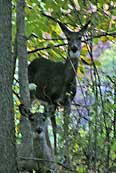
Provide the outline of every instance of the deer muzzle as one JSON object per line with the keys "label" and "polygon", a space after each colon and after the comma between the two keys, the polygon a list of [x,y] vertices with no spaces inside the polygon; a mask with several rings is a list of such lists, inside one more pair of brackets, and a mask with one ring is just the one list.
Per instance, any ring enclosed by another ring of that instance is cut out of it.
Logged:
{"label": "deer muzzle", "polygon": [[75,52],[71,50],[70,49],[69,54],[70,58],[79,58],[80,56],[80,50],[76,50]]}

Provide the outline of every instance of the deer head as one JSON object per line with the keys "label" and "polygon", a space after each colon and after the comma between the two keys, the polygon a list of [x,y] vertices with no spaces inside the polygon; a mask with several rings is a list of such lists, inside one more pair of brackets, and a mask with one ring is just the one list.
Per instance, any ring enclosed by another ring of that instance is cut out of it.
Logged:
{"label": "deer head", "polygon": [[34,133],[34,135],[41,137],[42,137],[46,130],[47,126],[47,118],[46,113],[41,113],[39,112],[33,113],[22,104],[19,106],[20,113],[24,116],[28,118],[30,120],[32,132]]}
{"label": "deer head", "polygon": [[62,23],[58,21],[58,23],[60,26],[68,41],[68,56],[71,58],[78,58],[80,57],[81,43],[82,35],[83,37],[84,33],[86,30],[90,22],[89,20],[83,27],[82,27],[80,31],[76,32],[74,32],[70,30]]}
{"label": "deer head", "polygon": [[87,29],[88,25],[90,24],[90,20],[83,26],[82,27],[80,31],[76,32],[74,32],[67,28],[66,25],[61,22],[53,17],[45,14],[42,14],[45,16],[51,19],[56,22],[60,25],[60,27],[65,35],[68,41],[68,56],[71,58],[79,58],[80,56],[81,45],[81,41],[82,37]]}

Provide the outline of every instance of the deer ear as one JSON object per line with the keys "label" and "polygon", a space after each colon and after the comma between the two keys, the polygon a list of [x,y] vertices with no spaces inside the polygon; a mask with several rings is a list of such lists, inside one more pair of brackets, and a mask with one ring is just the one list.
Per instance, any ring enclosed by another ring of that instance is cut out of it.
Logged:
{"label": "deer ear", "polygon": [[57,21],[60,27],[67,38],[69,38],[69,36],[71,32],[66,26],[66,25],[62,23],[59,21]]}
{"label": "deer ear", "polygon": [[65,26],[67,25],[64,25],[64,24],[53,17],[48,15],[44,13],[41,14],[43,15],[58,23],[60,26],[66,37],[69,38],[69,34],[72,32]]}
{"label": "deer ear", "polygon": [[28,109],[22,104],[19,105],[19,110],[21,114],[22,115],[28,117],[26,116],[30,116],[30,114],[32,114],[29,109]]}
{"label": "deer ear", "polygon": [[88,26],[91,22],[90,20],[83,26],[82,26],[81,30],[79,32],[82,34],[87,30]]}

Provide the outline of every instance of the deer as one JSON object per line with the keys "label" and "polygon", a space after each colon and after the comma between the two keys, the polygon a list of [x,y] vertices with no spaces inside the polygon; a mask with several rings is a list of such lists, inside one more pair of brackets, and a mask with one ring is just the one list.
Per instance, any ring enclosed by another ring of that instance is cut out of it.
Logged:
{"label": "deer", "polygon": [[35,98],[42,101],[43,102],[48,102],[46,103],[50,106],[46,106],[50,108],[52,127],[53,127],[54,143],[54,149],[56,153],[56,127],[55,114],[54,116],[55,111],[59,105],[61,105],[65,108],[68,109],[64,112],[70,113],[70,108],[71,102],[73,99],[76,93],[76,72],[78,67],[81,48],[81,40],[88,27],[90,23],[90,21],[89,21],[77,32],[72,31],[64,24],[58,20],[55,19],[51,16],[44,14],[44,16],[46,16],[58,23],[66,38],[68,42],[68,46],[67,57],[64,63],[62,62],[55,62],[49,59],[46,59],[40,56],[32,61],[28,67],[28,74],[29,82],[30,84],[34,84],[35,88],[34,86],[32,90],[30,90],[30,93],[32,100]]}
{"label": "deer", "polygon": [[[34,113],[33,113],[22,104],[20,104],[19,107],[20,113],[27,118],[28,118],[30,123],[32,135],[32,143],[29,143],[27,146],[25,143],[17,144],[17,155],[18,155],[17,159],[18,167],[20,173],[33,173],[33,170],[37,172],[35,173],[50,173],[52,172],[54,168],[53,161],[54,160],[53,155],[51,144],[47,135],[47,117],[45,112],[43,113],[38,112]],[[27,157],[26,159],[24,158]]]}

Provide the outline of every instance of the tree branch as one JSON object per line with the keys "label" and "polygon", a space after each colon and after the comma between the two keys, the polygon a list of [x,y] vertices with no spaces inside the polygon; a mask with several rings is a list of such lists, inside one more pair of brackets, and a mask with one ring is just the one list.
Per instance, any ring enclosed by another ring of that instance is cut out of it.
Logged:
{"label": "tree branch", "polygon": [[44,48],[39,48],[29,51],[28,50],[28,54],[35,53],[42,50],[50,49],[54,47],[58,47],[63,46],[68,44],[63,43],[65,44],[60,44],[52,46],[42,47]]}

